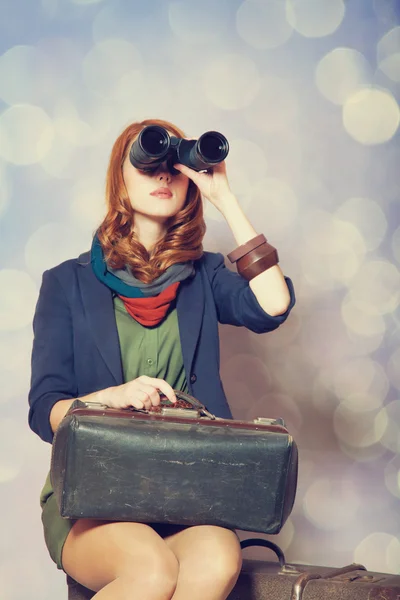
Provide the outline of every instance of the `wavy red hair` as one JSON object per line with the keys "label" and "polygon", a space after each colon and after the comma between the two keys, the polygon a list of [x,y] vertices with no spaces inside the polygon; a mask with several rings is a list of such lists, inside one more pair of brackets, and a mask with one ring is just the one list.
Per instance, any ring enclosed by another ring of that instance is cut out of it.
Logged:
{"label": "wavy red hair", "polygon": [[114,268],[121,268],[128,264],[136,278],[145,283],[150,283],[160,275],[171,265],[201,258],[203,251],[202,241],[207,230],[203,215],[203,204],[198,187],[190,180],[185,204],[183,208],[170,219],[165,235],[155,246],[150,256],[145,247],[141,244],[134,231],[134,212],[123,180],[122,166],[132,144],[143,128],[149,125],[160,125],[178,137],[185,137],[184,132],[168,121],[157,119],[149,119],[129,125],[119,136],[113,146],[107,171],[106,188],[106,197],[107,213],[99,227],[97,233],[107,264]]}

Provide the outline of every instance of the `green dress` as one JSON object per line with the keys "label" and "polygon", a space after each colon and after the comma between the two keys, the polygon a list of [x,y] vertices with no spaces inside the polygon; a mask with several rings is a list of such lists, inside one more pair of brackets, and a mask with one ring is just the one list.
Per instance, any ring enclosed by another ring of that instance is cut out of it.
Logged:
{"label": "green dress", "polygon": [[[176,302],[172,303],[169,312],[159,325],[152,327],[143,326],[128,314],[123,303],[119,298],[114,297],[114,308],[121,352],[124,381],[129,381],[143,375],[162,379],[168,382],[174,389],[187,393],[188,389],[182,356],[176,306]],[[61,517],[56,501],[50,479],[50,471],[40,495],[40,501],[45,542],[51,557],[59,569],[63,569],[61,560],[62,548],[69,532],[76,520]]]}

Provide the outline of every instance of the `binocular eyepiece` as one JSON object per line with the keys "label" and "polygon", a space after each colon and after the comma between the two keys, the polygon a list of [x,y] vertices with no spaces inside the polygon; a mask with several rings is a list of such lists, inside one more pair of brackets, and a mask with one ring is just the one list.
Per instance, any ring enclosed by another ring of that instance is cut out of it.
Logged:
{"label": "binocular eyepiece", "polygon": [[170,172],[175,175],[179,173],[172,165],[179,163],[197,171],[205,170],[223,161],[229,152],[229,145],[227,140],[221,133],[214,131],[209,131],[203,134],[196,140],[188,140],[170,135],[166,129],[157,125],[151,125],[144,128],[132,145],[129,156],[131,164],[136,168],[149,173],[156,170],[162,162],[167,161],[167,166]]}

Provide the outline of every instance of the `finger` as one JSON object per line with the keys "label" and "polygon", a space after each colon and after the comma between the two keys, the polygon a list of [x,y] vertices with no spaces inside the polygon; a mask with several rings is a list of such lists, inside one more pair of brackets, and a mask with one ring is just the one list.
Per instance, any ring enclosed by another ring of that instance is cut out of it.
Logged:
{"label": "finger", "polygon": [[158,390],[159,390],[174,404],[177,400],[175,393],[173,389],[165,380],[157,378],[152,378],[143,374],[140,379],[144,384],[145,386],[150,384]]}
{"label": "finger", "polygon": [[200,173],[195,170],[188,167],[179,163],[173,165],[176,169],[191,179],[197,186],[201,180],[202,175],[204,175],[204,173]]}
{"label": "finger", "polygon": [[132,399],[129,401],[129,405],[135,408],[140,410],[145,408],[145,407],[144,403],[140,400],[136,398],[134,399]]}
{"label": "finger", "polygon": [[156,384],[157,386],[166,397],[174,404],[177,400],[175,393],[173,389],[165,380],[159,379],[155,381],[159,382]]}
{"label": "finger", "polygon": [[196,172],[192,169],[191,169],[185,165],[184,165],[180,163],[177,163],[173,165],[176,169],[186,175],[193,174],[191,173]]}
{"label": "finger", "polygon": [[[139,391],[146,395],[147,399],[145,397],[146,406],[158,406],[160,403],[160,397],[157,389],[155,385],[149,383],[140,382]],[[140,398],[143,402],[143,396],[140,396]]]}

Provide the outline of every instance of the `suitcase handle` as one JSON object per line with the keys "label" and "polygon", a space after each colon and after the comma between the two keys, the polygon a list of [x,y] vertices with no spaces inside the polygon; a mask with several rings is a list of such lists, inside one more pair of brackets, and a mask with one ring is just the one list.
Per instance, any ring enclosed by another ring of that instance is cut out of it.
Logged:
{"label": "suitcase handle", "polygon": [[261,538],[250,538],[242,541],[240,543],[242,550],[248,547],[255,546],[261,546],[266,547],[272,550],[276,554],[281,568],[285,567],[286,563],[285,557],[283,551],[279,547],[279,546],[272,542],[268,540]]}
{"label": "suitcase handle", "polygon": [[[174,392],[178,400],[183,400],[190,404],[192,408],[199,410],[202,414],[215,421],[217,418],[214,414],[210,413],[203,404],[194,397],[188,394],[174,389]],[[163,392],[159,391],[159,393],[161,400],[161,404],[171,407],[175,406],[168,401],[167,403],[163,398],[167,398]],[[150,413],[151,411],[145,411]]]}
{"label": "suitcase handle", "polygon": [[[182,408],[186,410],[196,409],[205,416],[213,420],[219,419],[213,414],[209,412],[203,404],[194,397],[188,394],[175,389],[174,392],[179,402],[179,400],[189,403],[191,407],[190,409],[184,406],[179,406],[176,408]],[[76,398],[70,407],[67,414],[68,414],[74,409],[79,408],[83,408],[88,405],[98,408],[108,408],[108,406],[104,404],[94,402],[82,401],[78,398]],[[173,408],[175,405],[171,403],[165,394],[159,390],[159,394],[161,402],[159,406],[164,406]],[[137,409],[133,407],[120,410],[127,411],[132,410],[143,413],[149,414],[153,412],[157,412],[158,407],[153,407],[150,409]]]}

